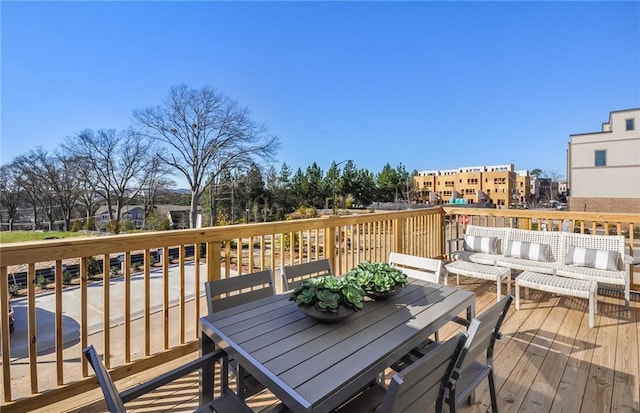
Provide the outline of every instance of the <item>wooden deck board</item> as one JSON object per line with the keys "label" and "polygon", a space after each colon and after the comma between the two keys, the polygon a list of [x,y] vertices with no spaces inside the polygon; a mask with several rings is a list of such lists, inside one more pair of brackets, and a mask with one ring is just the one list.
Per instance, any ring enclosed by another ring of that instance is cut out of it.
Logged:
{"label": "wooden deck board", "polygon": [[[623,309],[624,302],[619,295],[599,295],[594,329],[588,327],[587,301],[531,290],[528,299],[522,299],[519,312],[513,305],[502,327],[503,338],[496,344],[495,355],[496,385],[498,389],[499,411],[504,412],[640,412],[640,325],[640,297],[634,295],[629,312]],[[198,377],[195,373],[128,404],[128,410],[136,413],[169,411],[176,412],[191,412],[197,407]],[[462,287],[476,292],[476,312],[481,313],[495,302],[495,283],[463,278]],[[471,405],[463,404],[458,411],[465,413],[491,411],[487,384],[483,383],[477,390],[475,402]],[[104,405],[95,401],[78,408],[77,402],[69,401],[48,407],[47,411],[90,412],[104,412]],[[279,401],[266,391],[247,400],[255,412],[267,412]],[[440,330],[440,339],[445,340],[461,329],[459,325],[451,323]]]}

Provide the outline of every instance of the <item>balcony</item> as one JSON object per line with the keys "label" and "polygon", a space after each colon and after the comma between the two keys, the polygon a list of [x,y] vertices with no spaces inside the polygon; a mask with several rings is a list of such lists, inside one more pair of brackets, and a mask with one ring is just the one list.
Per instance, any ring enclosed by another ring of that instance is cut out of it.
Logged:
{"label": "balcony", "polygon": [[[0,246],[0,302],[8,302],[12,273],[26,272],[26,294],[12,300],[19,324],[15,333],[10,335],[6,323],[2,324],[2,411],[101,411],[96,381],[80,350],[91,343],[103,354],[109,354],[104,360],[121,390],[197,355],[197,319],[207,311],[200,287],[205,280],[270,268],[278,269],[282,266],[326,257],[333,261],[333,267],[339,275],[364,260],[385,261],[392,250],[429,257],[447,257],[446,240],[462,233],[461,216],[478,225],[499,225],[541,230],[574,230],[582,232],[626,234],[630,253],[640,255],[634,230],[640,223],[639,214],[595,214],[549,211],[444,208],[427,209],[145,234],[138,234]],[[633,293],[630,309],[625,312],[621,295],[614,291],[600,293],[595,328],[589,329],[585,300],[533,291],[518,312],[512,308],[502,329],[503,338],[497,345],[496,364],[499,405],[501,411],[640,411],[640,335],[637,322],[640,315],[639,293]],[[197,374],[129,404],[135,411],[192,410],[197,405]],[[464,278],[461,287],[475,292],[477,313],[495,302],[495,284]],[[36,277],[45,269],[56,275],[49,293],[36,295]],[[250,399],[250,404],[257,412],[266,410],[277,401],[267,391]],[[79,282],[74,287],[65,287],[61,278],[66,266],[79,265]],[[479,389],[475,404],[463,411],[488,411],[489,398],[486,386]],[[90,280],[89,261],[96,258],[100,265],[96,280]],[[459,329],[453,324],[440,333],[442,340],[454,335]],[[4,321],[8,311],[3,305],[0,311]],[[282,291],[279,278],[276,287]]]}

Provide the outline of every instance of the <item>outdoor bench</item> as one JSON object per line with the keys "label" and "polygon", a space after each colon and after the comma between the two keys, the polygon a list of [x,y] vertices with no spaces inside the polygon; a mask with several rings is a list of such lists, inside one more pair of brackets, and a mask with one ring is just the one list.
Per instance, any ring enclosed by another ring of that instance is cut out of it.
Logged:
{"label": "outdoor bench", "polygon": [[597,307],[596,293],[597,291],[597,282],[533,272],[529,271],[524,271],[516,278],[515,285],[515,306],[518,311],[520,307],[520,287],[530,288],[553,293],[588,299],[589,323],[591,329],[594,325],[594,317]]}
{"label": "outdoor bench", "polygon": [[[626,254],[625,239],[620,235],[604,235],[578,234],[560,231],[539,231],[511,228],[468,225],[463,238],[450,240],[450,252],[454,242],[464,241],[462,250],[449,253],[453,258],[478,264],[489,265],[510,269],[517,272],[530,272],[595,282],[599,285],[613,285],[624,289],[625,308],[629,309],[630,291],[630,275],[632,258]],[[553,288],[555,281],[552,277],[541,278],[538,285],[543,288]]]}

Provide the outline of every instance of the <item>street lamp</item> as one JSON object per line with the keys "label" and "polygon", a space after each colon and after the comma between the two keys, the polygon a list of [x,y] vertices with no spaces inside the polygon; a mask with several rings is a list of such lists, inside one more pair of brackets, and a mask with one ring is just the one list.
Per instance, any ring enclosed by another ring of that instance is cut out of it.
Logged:
{"label": "street lamp", "polygon": [[332,204],[333,210],[333,215],[337,215],[336,204],[336,189],[338,170],[338,166],[352,160],[348,159],[335,164],[336,169],[336,173],[333,178],[332,186],[333,198],[333,206]]}

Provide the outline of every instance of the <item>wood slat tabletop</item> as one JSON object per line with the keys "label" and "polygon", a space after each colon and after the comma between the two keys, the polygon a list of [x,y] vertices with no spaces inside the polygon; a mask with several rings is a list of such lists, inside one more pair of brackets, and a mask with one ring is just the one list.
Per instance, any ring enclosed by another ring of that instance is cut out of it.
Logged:
{"label": "wood slat tabletop", "polygon": [[[303,314],[286,294],[265,298],[202,318],[200,322],[202,331],[201,346],[205,352],[215,343],[238,361],[294,412],[327,412],[334,408],[438,329],[466,310],[467,319],[475,315],[475,296],[473,292],[413,279],[401,292],[383,301],[367,301],[362,310],[342,321],[335,323],[321,323]],[[207,388],[203,387],[201,398],[205,401]],[[202,372],[205,378],[214,372]]]}

